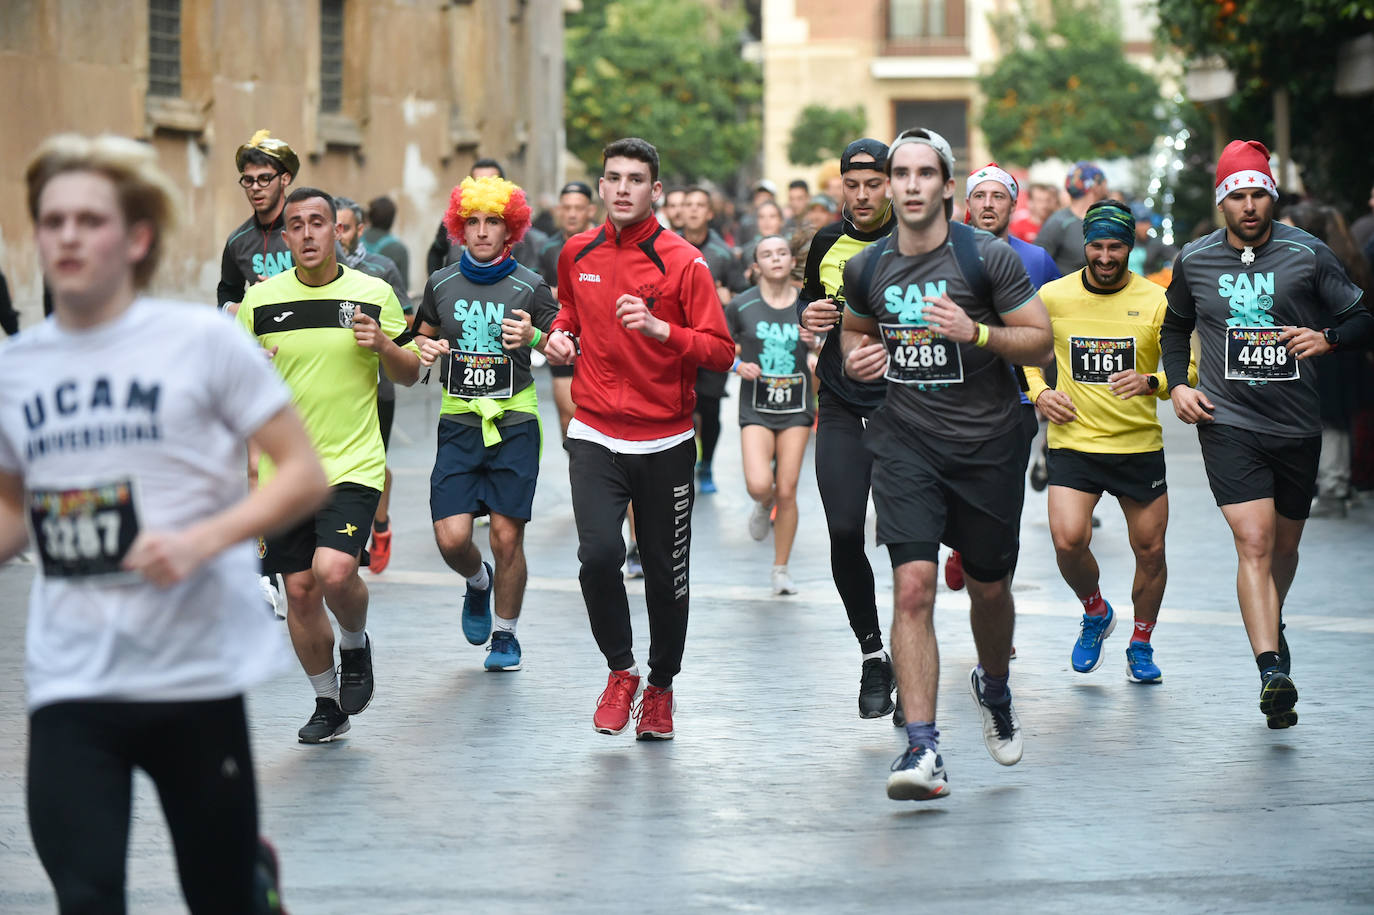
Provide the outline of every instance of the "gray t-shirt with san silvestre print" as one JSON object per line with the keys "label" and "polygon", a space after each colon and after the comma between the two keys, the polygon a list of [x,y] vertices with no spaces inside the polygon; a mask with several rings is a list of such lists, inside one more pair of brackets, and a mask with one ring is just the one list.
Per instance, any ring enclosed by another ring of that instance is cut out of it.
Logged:
{"label": "gray t-shirt with san silvestre print", "polygon": [[[877,319],[889,352],[886,413],[911,432],[959,441],[985,441],[1007,432],[1020,420],[1019,388],[1009,364],[990,350],[967,343],[956,343],[930,331],[922,313],[926,296],[947,295],[976,322],[1002,327],[1002,317],[1024,306],[1036,296],[1021,259],[1007,243],[976,229],[975,240],[991,290],[991,302],[976,302],[959,267],[951,240],[925,255],[903,256],[897,252],[897,233],[864,249],[846,264],[844,275],[848,310],[859,316]],[[864,286],[862,276],[867,260],[878,257],[864,296],[856,295]]]}
{"label": "gray t-shirt with san silvestre print", "polygon": [[1167,296],[1169,310],[1183,318],[1194,318],[1200,344],[1199,390],[1215,405],[1214,422],[1263,434],[1296,438],[1321,434],[1315,360],[1294,360],[1277,340],[1278,328],[1287,325],[1320,329],[1331,326],[1360,302],[1362,291],[1349,279],[1336,256],[1323,242],[1302,230],[1275,221],[1269,241],[1253,249],[1254,263],[1243,264],[1244,253],[1229,245],[1224,227],[1185,246],[1176,260]]}

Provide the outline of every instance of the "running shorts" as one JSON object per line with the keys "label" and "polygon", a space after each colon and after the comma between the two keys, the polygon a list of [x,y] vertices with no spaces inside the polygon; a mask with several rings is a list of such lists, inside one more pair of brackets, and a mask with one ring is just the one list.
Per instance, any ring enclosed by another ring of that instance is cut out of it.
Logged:
{"label": "running shorts", "polygon": [[1150,452],[1121,454],[1084,452],[1070,449],[1055,448],[1048,451],[1047,469],[1049,485],[1064,487],[1096,495],[1106,492],[1117,498],[1126,498],[1142,504],[1148,504],[1167,491],[1163,449]]}
{"label": "running shorts", "polygon": [[368,555],[365,549],[381,493],[377,490],[357,483],[345,482],[331,487],[329,500],[314,516],[287,530],[260,542],[259,552],[263,575],[288,574],[311,569],[316,548],[326,547],[360,557],[360,565],[368,565]]}
{"label": "running shorts", "polygon": [[482,515],[493,513],[528,522],[531,516],[540,460],[541,430],[539,421],[529,421],[501,427],[502,442],[490,447],[484,445],[481,427],[441,419],[438,428],[438,441],[435,464],[431,476],[430,504],[433,521],[461,514]]}
{"label": "running shorts", "polygon": [[1278,514],[1293,520],[1306,520],[1316,491],[1316,479],[1321,446],[1321,436],[1294,438],[1258,434],[1238,427],[1208,423],[1198,425],[1197,430],[1209,483],[1218,506],[1272,498]]}

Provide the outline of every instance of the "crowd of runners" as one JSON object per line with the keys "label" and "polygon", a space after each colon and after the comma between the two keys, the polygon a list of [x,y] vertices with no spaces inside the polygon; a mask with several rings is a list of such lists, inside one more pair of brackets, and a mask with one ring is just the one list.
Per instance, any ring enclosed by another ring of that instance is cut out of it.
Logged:
{"label": "crowd of runners", "polygon": [[[237,150],[236,165],[252,214],[225,241],[217,309],[146,295],[176,219],[176,194],[145,145],[117,138],[54,137],[27,168],[28,202],[54,315],[0,348],[0,562],[31,548],[38,566],[28,619],[29,811],[34,842],[64,912],[122,911],[132,768],[145,769],[159,789],[187,902],[194,912],[278,911],[272,850],[257,835],[257,803],[243,694],[287,663],[276,610],[314,695],[299,741],[331,742],[368,708],[375,688],[367,577],[385,572],[392,553],[387,452],[397,384],[439,386],[441,402],[429,493],[435,548],[464,585],[460,627],[493,672],[520,670],[525,548],[544,442],[534,375],[548,365],[568,464],[571,498],[581,585],[592,636],[609,669],[604,691],[583,701],[596,732],[672,739],[674,694],[688,633],[692,508],[718,489],[712,462],[734,373],[749,536],[773,541],[772,594],[797,593],[788,566],[810,436],[835,588],[858,645],[858,714],[904,727],[908,744],[885,778],[889,798],[926,801],[949,794],[936,719],[939,654],[933,619],[942,543],[947,586],[967,590],[977,662],[967,677],[989,755],[1008,767],[1023,757],[1010,679],[1015,613],[1012,595],[1028,466],[1043,489],[1057,565],[1084,612],[1068,653],[1075,672],[1099,669],[1127,589],[1102,580],[1091,549],[1095,509],[1104,492],[1120,503],[1135,564],[1123,669],[1134,684],[1162,683],[1151,643],[1166,584],[1167,483],[1158,402],[1196,428],[1211,491],[1235,538],[1237,600],[1258,671],[1258,707],[1270,729],[1296,725],[1298,698],[1282,614],[1316,487],[1323,435],[1314,357],[1368,348],[1374,328],[1358,276],[1316,235],[1276,220],[1277,187],[1262,143],[1232,141],[1216,164],[1218,228],[1177,251],[1164,284],[1144,277],[1154,239],[1091,163],[1078,163],[1066,179],[1067,208],[1037,203],[1038,246],[1016,231],[1020,182],[997,164],[962,170],[943,136],[918,126],[887,142],[858,138],[842,154],[832,198],[792,186],[786,210],[762,182],[741,245],[716,233],[709,188],[663,189],[655,146],[637,137],[607,144],[596,183],[569,182],[543,232],[523,190],[485,159],[452,192],[417,301],[408,294],[409,253],[391,232],[396,206],[308,186],[290,144],[262,130]],[[865,538],[869,500],[892,567],[892,618],[885,641]],[[643,577],[650,632],[644,671],[635,658],[626,576]]]}

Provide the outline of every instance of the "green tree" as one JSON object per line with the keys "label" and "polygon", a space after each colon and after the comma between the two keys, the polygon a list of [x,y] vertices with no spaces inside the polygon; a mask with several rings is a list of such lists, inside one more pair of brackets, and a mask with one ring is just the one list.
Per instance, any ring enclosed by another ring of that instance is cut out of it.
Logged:
{"label": "green tree", "polygon": [[1003,47],[1010,48],[991,73],[979,79],[986,101],[979,124],[996,159],[1024,166],[1045,158],[1077,159],[1138,155],[1147,152],[1162,128],[1160,87],[1152,76],[1126,60],[1118,31],[1095,0],[1052,0],[1050,21],[1043,22],[1029,0],[1023,0],[1019,11],[989,19]]}
{"label": "green tree", "polygon": [[1290,98],[1292,155],[1303,168],[1304,184],[1310,194],[1343,207],[1350,216],[1366,210],[1369,152],[1374,146],[1374,120],[1369,117],[1371,98],[1340,98],[1334,94],[1336,49],[1344,41],[1374,30],[1374,4],[1362,0],[1159,0],[1161,40],[1175,45],[1189,60],[1217,57],[1236,75],[1236,92],[1223,106],[1219,128],[1226,138],[1257,138],[1274,146],[1273,101],[1276,90],[1287,89]]}
{"label": "green tree", "polygon": [[623,136],[642,136],[658,148],[664,180],[683,181],[704,178],[725,183],[759,154],[761,77],[758,66],[740,57],[746,19],[742,13],[694,0],[587,0],[581,12],[568,15],[566,23],[566,125],[568,149],[586,164],[598,168],[604,144]]}
{"label": "green tree", "polygon": [[849,142],[864,135],[866,118],[862,104],[851,108],[834,108],[813,104],[803,108],[791,130],[787,150],[789,161],[798,166],[814,165],[840,156]]}

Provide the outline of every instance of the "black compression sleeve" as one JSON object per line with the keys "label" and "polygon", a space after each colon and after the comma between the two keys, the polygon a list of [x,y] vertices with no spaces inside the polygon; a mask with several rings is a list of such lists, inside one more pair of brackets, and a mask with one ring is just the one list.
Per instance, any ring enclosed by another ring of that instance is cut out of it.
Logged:
{"label": "black compression sleeve", "polygon": [[228,302],[241,302],[246,288],[246,283],[229,248],[227,243],[222,254],[221,277],[217,287],[217,293],[218,307],[222,309]]}
{"label": "black compression sleeve", "polygon": [[1196,322],[1195,304],[1182,269],[1180,261],[1176,259],[1170,284],[1166,293],[1167,307],[1160,333],[1161,357],[1162,366],[1169,381],[1169,389],[1187,384],[1189,363],[1191,355],[1191,334]]}
{"label": "black compression sleeve", "polygon": [[1362,302],[1349,309],[1341,322],[1334,326],[1339,335],[1339,345],[1342,350],[1353,350],[1369,346],[1374,340],[1374,317]]}
{"label": "black compression sleeve", "polygon": [[796,309],[798,322],[801,322],[804,310],[811,302],[828,297],[820,279],[820,265],[825,255],[838,237],[829,233],[818,232],[813,238],[809,248],[807,260],[804,270],[804,283],[798,299]]}

